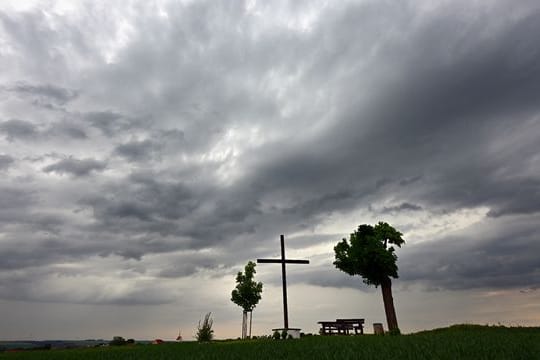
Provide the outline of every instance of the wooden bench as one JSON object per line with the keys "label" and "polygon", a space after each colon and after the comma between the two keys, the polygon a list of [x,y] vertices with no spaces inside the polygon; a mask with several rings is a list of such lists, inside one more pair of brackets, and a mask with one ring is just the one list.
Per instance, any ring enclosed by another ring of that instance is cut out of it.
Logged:
{"label": "wooden bench", "polygon": [[337,319],[336,322],[339,323],[346,332],[348,335],[350,330],[354,330],[355,334],[359,333],[363,335],[363,327],[365,320],[363,319]]}
{"label": "wooden bench", "polygon": [[321,325],[320,331],[321,335],[349,335],[352,330],[356,334],[363,334],[363,329],[364,319],[336,319],[336,321],[320,321],[317,323]]}
{"label": "wooden bench", "polygon": [[320,334],[323,335],[328,335],[337,334],[339,333],[339,329],[338,325],[336,321],[320,321],[317,323],[321,325]]}

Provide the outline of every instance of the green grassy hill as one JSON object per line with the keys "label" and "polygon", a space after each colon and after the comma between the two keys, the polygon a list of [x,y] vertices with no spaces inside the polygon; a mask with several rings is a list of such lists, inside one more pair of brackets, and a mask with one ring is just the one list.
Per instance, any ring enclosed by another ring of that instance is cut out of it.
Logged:
{"label": "green grassy hill", "polygon": [[156,345],[142,345],[86,349],[37,351],[1,354],[0,359],[154,359],[274,359],[390,359],[532,359],[540,359],[540,328],[480,326],[474,325],[457,325],[449,328],[439,329],[401,336],[377,336],[373,335],[355,336],[308,337],[297,340],[261,340],[239,341],[220,341],[204,344],[191,342]]}

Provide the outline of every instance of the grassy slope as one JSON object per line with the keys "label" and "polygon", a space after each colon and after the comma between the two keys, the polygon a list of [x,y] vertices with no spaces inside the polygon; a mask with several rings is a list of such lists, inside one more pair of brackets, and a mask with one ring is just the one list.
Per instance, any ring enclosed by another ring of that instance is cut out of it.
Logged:
{"label": "grassy slope", "polygon": [[298,340],[278,341],[265,340],[220,342],[206,344],[188,343],[74,350],[58,350],[0,354],[0,359],[156,359],[292,359],[466,359],[540,359],[540,328],[513,328],[472,326],[458,326],[396,337],[367,335],[354,337],[309,337]]}

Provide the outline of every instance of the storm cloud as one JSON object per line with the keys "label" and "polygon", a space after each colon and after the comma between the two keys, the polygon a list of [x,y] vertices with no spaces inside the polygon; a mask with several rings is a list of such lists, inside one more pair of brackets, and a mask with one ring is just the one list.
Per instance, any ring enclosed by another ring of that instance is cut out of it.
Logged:
{"label": "storm cloud", "polygon": [[[537,225],[540,219],[540,101],[540,44],[534,35],[540,33],[540,5],[526,0],[510,3],[430,2],[343,1],[338,3],[278,1],[274,3],[214,1],[68,4],[55,0],[47,11],[30,1],[28,6],[0,6],[0,67],[11,70],[0,77],[0,263],[0,298],[9,301],[118,305],[150,305],[182,303],[188,309],[198,302],[181,294],[202,278],[230,281],[248,260],[277,255],[278,236],[285,233],[291,255],[313,260],[310,266],[291,273],[292,282],[324,289],[370,289],[332,267],[333,245],[361,224],[387,220],[405,234],[406,246],[399,250],[400,290],[418,286],[425,291],[463,291],[532,289],[539,285]],[[269,284],[279,284],[278,275],[262,275]]]}
{"label": "storm cloud", "polygon": [[81,159],[67,158],[47,166],[43,170],[44,172],[49,173],[53,172],[59,174],[69,174],[75,176],[86,176],[93,172],[99,171],[103,171],[106,166],[105,162],[92,159]]}
{"label": "storm cloud", "polygon": [[20,83],[6,87],[7,91],[15,93],[20,96],[24,96],[32,98],[35,103],[46,104],[46,101],[62,105],[76,98],[78,94],[73,90],[63,88],[48,84],[44,85],[35,85],[24,83]]}
{"label": "storm cloud", "polygon": [[1,155],[0,153],[0,171],[5,170],[11,166],[14,162],[15,161],[14,158],[8,155]]}
{"label": "storm cloud", "polygon": [[21,120],[15,119],[10,119],[12,120],[5,121],[0,124],[0,131],[3,132],[7,140],[12,141],[16,139],[29,139],[34,138],[37,134],[36,126],[29,122]]}

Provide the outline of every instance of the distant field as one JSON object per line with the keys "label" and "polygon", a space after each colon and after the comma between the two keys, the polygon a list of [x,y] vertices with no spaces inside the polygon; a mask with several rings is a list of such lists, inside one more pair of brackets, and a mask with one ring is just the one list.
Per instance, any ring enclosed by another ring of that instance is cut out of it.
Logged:
{"label": "distant field", "polygon": [[439,359],[540,359],[540,328],[520,328],[492,327],[469,325],[459,325],[448,328],[399,336],[378,336],[372,335],[356,336],[308,337],[297,340],[275,341],[277,340],[221,341],[206,344],[188,343],[174,343],[158,345],[143,345],[86,349],[37,351],[0,354],[0,359],[168,359],[282,359],[286,358],[297,359]]}

